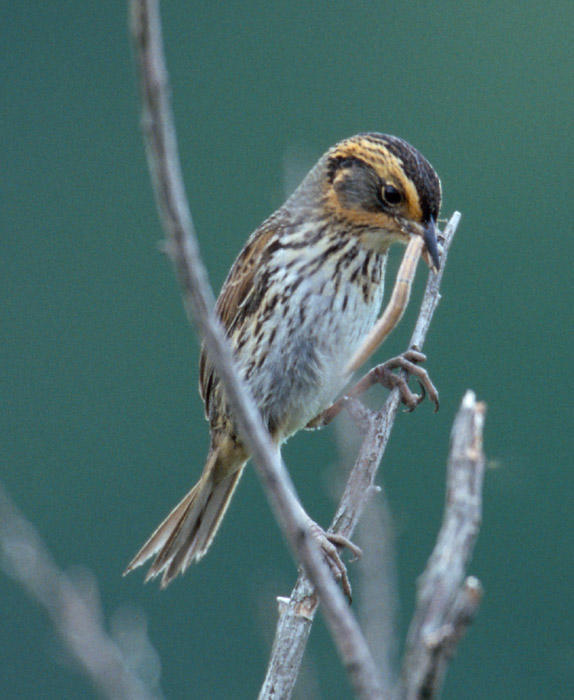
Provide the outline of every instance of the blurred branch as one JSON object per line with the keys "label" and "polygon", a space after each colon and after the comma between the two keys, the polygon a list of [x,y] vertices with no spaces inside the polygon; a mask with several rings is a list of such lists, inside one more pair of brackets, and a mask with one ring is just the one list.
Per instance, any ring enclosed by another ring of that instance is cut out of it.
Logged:
{"label": "blurred branch", "polygon": [[[329,531],[338,533],[350,538],[373,490],[376,473],[390,436],[400,402],[399,390],[394,389],[380,411],[374,413],[355,400],[349,402],[348,407],[363,433],[363,441]],[[289,697],[294,686],[319,600],[314,587],[305,572],[301,572],[289,598],[280,600],[280,612],[275,639],[265,679],[259,695],[260,700]],[[432,318],[440,299],[439,289],[446,263],[448,252],[460,220],[460,213],[454,212],[440,238],[442,244],[441,267],[437,274],[430,273],[410,345],[422,349]]]}
{"label": "blurred branch", "polygon": [[409,700],[436,697],[442,685],[447,664],[461,638],[477,612],[482,596],[481,583],[473,577],[464,578],[467,565],[470,560],[481,522],[482,490],[485,462],[482,446],[483,427],[486,407],[484,403],[477,402],[473,392],[467,391],[453,425],[447,472],[446,502],[442,526],[434,549],[418,585],[416,610],[408,633],[400,696]]}
{"label": "blurred branch", "polygon": [[30,522],[25,519],[0,484],[0,563],[6,574],[22,585],[28,594],[44,608],[68,650],[79,666],[99,691],[106,697],[145,700],[162,697],[161,693],[148,687],[131,669],[129,662],[120,648],[105,631],[98,597],[92,593],[89,597],[72,579],[59,569],[39,535]]}
{"label": "blurred branch", "polygon": [[395,546],[396,533],[390,508],[382,488],[381,492],[374,494],[357,525],[355,540],[363,550],[363,555],[357,568],[357,586],[360,608],[358,613],[360,622],[382,677],[386,697],[390,697],[392,690],[396,685],[399,647],[399,642],[396,625],[399,605],[397,564]]}
{"label": "blurred branch", "polygon": [[[384,487],[377,485],[361,516],[353,535],[354,541],[362,550],[363,555],[353,568],[354,574],[353,590],[357,592],[359,604],[357,611],[358,618],[380,673],[384,697],[391,697],[393,689],[397,686],[399,651],[400,646],[397,625],[399,606],[397,561],[396,552],[396,528]],[[332,491],[332,498],[340,496],[342,487],[348,478],[349,464],[353,464],[361,444],[361,437],[353,424],[352,419],[345,410],[334,425],[337,439],[338,465]],[[295,692],[303,685],[303,676],[296,685]],[[303,663],[301,677],[306,668]]]}
{"label": "blurred branch", "polygon": [[191,216],[185,195],[169,98],[168,79],[163,50],[158,0],[131,0],[131,26],[143,106],[143,126],[149,165],[157,204],[168,241],[167,250],[174,262],[188,318],[196,322],[212,362],[223,385],[241,435],[252,455],[275,515],[287,538],[296,560],[301,561],[317,589],[324,606],[325,618],[357,696],[364,698],[379,698],[381,693],[377,670],[357,622],[342,595],[309,530],[309,526],[285,467],[264,426],[253,400],[235,368],[230,348],[213,309],[213,297],[200,256]]}

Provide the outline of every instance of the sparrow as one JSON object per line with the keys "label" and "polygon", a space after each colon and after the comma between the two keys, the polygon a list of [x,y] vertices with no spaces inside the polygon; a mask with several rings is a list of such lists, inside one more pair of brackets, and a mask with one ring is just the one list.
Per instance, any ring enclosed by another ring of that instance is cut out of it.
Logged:
{"label": "sparrow", "polygon": [[[318,161],[291,196],[252,233],[231,268],[217,301],[216,311],[230,342],[237,368],[249,388],[277,449],[292,435],[306,426],[319,424],[317,420],[335,400],[349,380],[347,364],[379,316],[383,299],[384,275],[389,248],[394,242],[405,244],[415,235],[424,238],[424,257],[431,268],[440,267],[435,227],[441,204],[441,184],[435,170],[419,151],[401,138],[378,133],[362,133],[335,144]],[[220,525],[250,455],[238,432],[222,385],[204,348],[200,360],[200,391],[210,429],[210,446],[201,478],[167,516],[128,565],[125,574],[154,557],[145,581],[160,575],[162,588],[206,554]],[[415,352],[414,363],[425,357]]]}

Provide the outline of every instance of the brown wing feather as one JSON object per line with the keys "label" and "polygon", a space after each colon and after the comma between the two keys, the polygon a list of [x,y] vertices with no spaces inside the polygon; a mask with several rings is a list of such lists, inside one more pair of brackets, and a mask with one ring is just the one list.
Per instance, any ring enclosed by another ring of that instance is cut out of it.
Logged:
{"label": "brown wing feather", "polygon": [[[239,311],[256,291],[255,279],[256,273],[260,269],[262,256],[270,240],[276,232],[274,217],[262,224],[251,236],[234,263],[224,283],[216,304],[216,311],[226,331],[228,337],[238,329],[240,324]],[[214,392],[217,383],[212,365],[207,356],[204,346],[202,344],[200,359],[200,373],[199,382],[200,394],[205,404],[205,412],[208,419],[210,415],[210,407]]]}

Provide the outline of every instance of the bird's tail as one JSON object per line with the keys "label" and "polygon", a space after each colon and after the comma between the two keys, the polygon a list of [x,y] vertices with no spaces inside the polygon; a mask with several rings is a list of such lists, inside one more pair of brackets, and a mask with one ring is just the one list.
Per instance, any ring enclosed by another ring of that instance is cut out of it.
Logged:
{"label": "bird's tail", "polygon": [[146,576],[146,582],[163,573],[160,587],[165,588],[179,573],[183,573],[192,562],[198,560],[205,555],[218,529],[243,470],[244,464],[240,465],[238,469],[220,479],[215,479],[218,455],[214,450],[209,456],[200,480],[175,507],[153,533],[126,568],[124,575],[143,564],[151,557],[155,558]]}

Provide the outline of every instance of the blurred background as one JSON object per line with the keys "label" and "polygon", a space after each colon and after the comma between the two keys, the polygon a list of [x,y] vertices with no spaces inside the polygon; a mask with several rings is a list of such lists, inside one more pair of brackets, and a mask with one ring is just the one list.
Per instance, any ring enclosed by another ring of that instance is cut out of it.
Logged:
{"label": "blurred background", "polygon": [[[413,608],[416,580],[430,553],[441,521],[448,437],[455,411],[467,387],[488,404],[485,444],[489,465],[485,483],[484,521],[469,573],[479,576],[486,590],[482,608],[449,669],[444,698],[567,698],[572,689],[572,388],[570,361],[572,314],[572,196],[566,184],[572,165],[571,2],[316,3],[266,2],[193,3],[173,0],[163,7],[164,32],[184,174],[202,251],[216,290],[249,233],[277,206],[324,150],[341,138],[369,129],[400,135],[420,149],[440,173],[444,194],[443,216],[458,208],[464,214],[446,269],[442,301],[427,341],[428,367],[442,395],[439,414],[424,404],[412,415],[400,415],[378,478],[392,514],[396,555],[398,640],[402,643]],[[262,680],[276,619],[276,595],[288,595],[297,574],[252,468],[247,471],[209,557],[162,593],[138,572],[123,580],[121,572],[140,544],[199,476],[209,437],[197,388],[198,341],[185,318],[171,266],[157,247],[162,236],[153,201],[139,126],[139,109],[124,3],[30,2],[2,3],[2,237],[1,452],[3,485],[40,532],[62,568],[84,567],[96,577],[110,629],[127,618],[145,625],[161,662],[161,686],[167,698],[254,698]],[[81,697],[94,692],[63,652],[45,615],[12,580],[0,572],[0,696],[26,698]],[[283,452],[303,502],[313,517],[326,526],[334,510],[333,469],[341,468],[335,427],[294,437]],[[311,635],[299,698],[348,697],[351,691],[320,618]],[[379,354],[380,361],[406,348],[426,275],[422,265],[409,313]],[[385,392],[375,389],[368,400],[380,406]]]}

